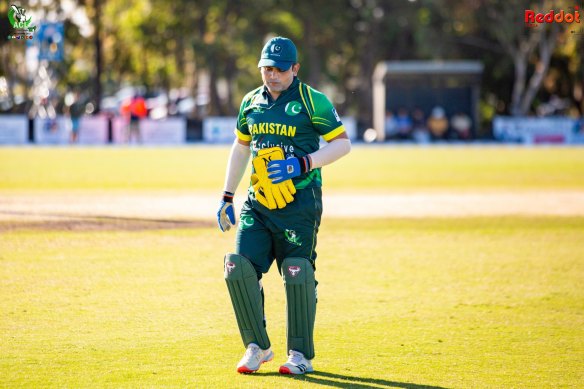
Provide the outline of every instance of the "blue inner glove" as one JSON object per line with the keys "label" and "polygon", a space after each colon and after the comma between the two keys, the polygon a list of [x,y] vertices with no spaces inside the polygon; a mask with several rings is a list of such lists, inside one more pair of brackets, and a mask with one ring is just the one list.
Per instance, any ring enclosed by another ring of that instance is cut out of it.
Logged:
{"label": "blue inner glove", "polygon": [[275,160],[269,162],[267,168],[268,176],[272,181],[272,183],[277,184],[300,175],[310,170],[310,160],[308,156],[305,156],[301,158],[291,157],[285,160]]}
{"label": "blue inner glove", "polygon": [[235,224],[235,219],[233,203],[233,193],[225,192],[219,208],[217,212],[217,218],[219,227],[223,233],[224,232],[230,230],[231,226]]}

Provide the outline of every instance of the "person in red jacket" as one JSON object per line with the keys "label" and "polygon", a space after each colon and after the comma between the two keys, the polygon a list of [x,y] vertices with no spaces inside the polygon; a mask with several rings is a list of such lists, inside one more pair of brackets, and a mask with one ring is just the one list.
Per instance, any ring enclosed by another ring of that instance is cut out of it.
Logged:
{"label": "person in red jacket", "polygon": [[135,94],[131,99],[126,101],[122,106],[122,114],[129,119],[126,134],[126,142],[130,143],[134,137],[137,144],[142,142],[140,130],[140,121],[147,116],[147,109],[145,100],[140,94]]}

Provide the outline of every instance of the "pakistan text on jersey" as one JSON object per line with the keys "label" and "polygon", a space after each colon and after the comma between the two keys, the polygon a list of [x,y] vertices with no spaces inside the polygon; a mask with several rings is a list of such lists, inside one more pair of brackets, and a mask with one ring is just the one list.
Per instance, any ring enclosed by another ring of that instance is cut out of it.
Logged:
{"label": "pakistan text on jersey", "polygon": [[249,128],[250,132],[250,135],[265,134],[273,134],[286,136],[290,137],[294,137],[296,132],[296,126],[290,126],[285,124],[275,123],[255,123]]}

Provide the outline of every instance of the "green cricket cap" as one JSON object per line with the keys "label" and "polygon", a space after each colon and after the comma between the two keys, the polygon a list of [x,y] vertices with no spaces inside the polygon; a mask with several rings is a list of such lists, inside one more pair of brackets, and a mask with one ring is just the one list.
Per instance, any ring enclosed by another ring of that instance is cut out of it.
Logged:
{"label": "green cricket cap", "polygon": [[261,58],[258,64],[258,67],[270,66],[278,68],[285,71],[289,69],[293,64],[297,63],[297,50],[295,45],[290,39],[283,37],[276,37],[269,40],[262,49]]}

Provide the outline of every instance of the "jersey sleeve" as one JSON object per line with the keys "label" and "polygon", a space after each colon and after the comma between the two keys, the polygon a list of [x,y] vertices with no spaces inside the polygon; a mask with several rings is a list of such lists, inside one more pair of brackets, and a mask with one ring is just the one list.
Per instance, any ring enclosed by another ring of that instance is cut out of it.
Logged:
{"label": "jersey sleeve", "polygon": [[345,129],[340,118],[333,105],[326,95],[306,85],[306,102],[312,112],[311,119],[313,126],[326,142],[334,138],[343,133]]}
{"label": "jersey sleeve", "polygon": [[252,138],[247,124],[247,120],[245,114],[245,109],[250,103],[251,98],[250,93],[244,97],[240,106],[239,113],[237,119],[236,127],[234,132],[238,139],[249,142],[253,139]]}

